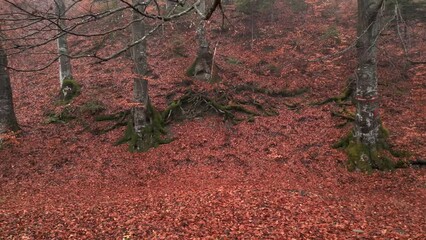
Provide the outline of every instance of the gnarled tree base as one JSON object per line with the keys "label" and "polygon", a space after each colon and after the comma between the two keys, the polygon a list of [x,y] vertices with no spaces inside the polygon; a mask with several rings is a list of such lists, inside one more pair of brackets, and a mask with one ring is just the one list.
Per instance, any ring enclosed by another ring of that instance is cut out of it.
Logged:
{"label": "gnarled tree base", "polygon": [[195,59],[195,60],[187,70],[186,75],[190,77],[194,77],[201,80],[213,82],[220,82],[221,80],[220,76],[218,74],[218,66],[216,66],[213,62],[213,55],[210,53],[206,53],[196,57],[198,58]]}
{"label": "gnarled tree base", "polygon": [[133,120],[131,117],[128,121],[127,127],[123,137],[116,142],[116,145],[122,144],[127,142],[129,145],[129,151],[134,152],[144,152],[150,149],[150,148],[157,147],[162,144],[168,143],[172,140],[163,137],[167,132],[165,129],[165,123],[161,113],[160,113],[150,104],[148,104],[147,109],[147,120],[146,124],[143,128],[141,133],[136,133],[134,126]]}
{"label": "gnarled tree base", "polygon": [[[373,146],[364,144],[355,138],[352,133],[349,134],[332,146],[335,148],[344,148],[348,157],[347,167],[349,171],[358,171],[370,173],[374,170],[379,170],[383,171],[390,170],[397,168],[407,167],[407,163],[398,158],[408,157],[408,153],[401,151],[395,151],[389,144],[387,140],[389,133],[382,125],[379,132],[379,141]],[[393,158],[399,159],[394,162]]]}

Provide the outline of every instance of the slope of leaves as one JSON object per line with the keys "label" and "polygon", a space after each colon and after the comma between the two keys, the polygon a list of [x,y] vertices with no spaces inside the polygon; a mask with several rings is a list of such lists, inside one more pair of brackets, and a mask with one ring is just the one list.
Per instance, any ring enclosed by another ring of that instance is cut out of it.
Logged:
{"label": "slope of leaves", "polygon": [[[280,115],[255,117],[253,122],[244,121],[234,125],[215,115],[172,123],[169,130],[176,140],[144,153],[129,153],[126,146],[111,146],[124,133],[121,127],[101,135],[93,135],[86,127],[94,122],[91,115],[86,113],[65,124],[44,124],[47,111],[60,112],[63,107],[53,105],[58,90],[56,67],[52,66],[43,72],[27,74],[12,72],[15,105],[22,132],[0,151],[0,239],[373,239],[423,239],[426,233],[425,223],[426,173],[424,168],[399,169],[393,172],[376,172],[370,175],[348,172],[345,167],[345,154],[331,148],[332,144],[349,131],[350,127],[336,128],[341,120],[331,116],[332,105],[313,106],[309,103],[337,95],[346,87],[346,80],[356,66],[354,49],[335,58],[321,61],[308,61],[344,50],[355,37],[355,9],[352,0],[330,7],[334,1],[310,1],[306,14],[294,14],[285,2],[277,1],[276,7],[281,10],[272,23],[268,18],[257,20],[257,35],[253,40],[243,37],[250,34],[244,15],[230,10],[229,16],[235,27],[226,33],[220,31],[220,16],[216,16],[208,25],[211,40],[217,51],[216,57],[224,82],[215,84],[224,87],[252,83],[268,89],[290,89],[309,88],[310,92],[291,98],[273,97],[247,91],[241,93],[244,97],[273,104]],[[399,38],[384,37],[381,43],[379,70],[382,91],[381,114],[395,147],[411,151],[410,160],[426,158],[424,108],[426,92],[424,82],[426,71],[424,65],[415,65],[402,71],[404,51],[398,49]],[[105,114],[126,110],[131,106],[132,78],[130,59],[123,57],[98,65],[90,60],[74,60],[75,77],[82,85],[81,94],[69,104],[77,109],[91,101],[103,104]],[[167,106],[169,93],[183,94],[184,88],[175,88],[185,80],[184,71],[191,62],[192,58],[172,55],[174,44],[172,28],[180,30],[183,50],[190,56],[195,56],[194,28],[188,28],[190,19],[166,25],[164,33],[157,33],[150,47],[150,63],[157,78],[149,80],[152,102],[162,110]],[[424,23],[412,24],[412,55],[419,61],[425,61],[416,52],[425,52]],[[330,26],[335,26],[340,41],[324,36]],[[22,58],[9,61],[15,66],[23,63]],[[299,105],[299,109],[288,109],[288,103]],[[202,88],[215,87],[202,83],[196,83]]]}

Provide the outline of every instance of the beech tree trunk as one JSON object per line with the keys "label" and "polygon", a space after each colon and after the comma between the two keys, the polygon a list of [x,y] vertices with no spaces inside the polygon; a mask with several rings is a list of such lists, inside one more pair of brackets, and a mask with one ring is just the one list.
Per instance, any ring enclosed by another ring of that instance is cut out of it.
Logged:
{"label": "beech tree trunk", "polygon": [[0,45],[0,134],[9,131],[15,131],[19,129],[16,118],[13,105],[12,91],[11,87],[10,80],[7,68],[7,56],[1,44]]}
{"label": "beech tree trunk", "polygon": [[357,45],[358,57],[358,61],[359,65],[356,72],[356,102],[357,109],[355,129],[355,137],[362,143],[369,146],[375,146],[378,140],[378,137],[380,121],[378,109],[378,80],[377,76],[376,43],[379,33],[379,11],[382,4],[383,0],[358,0],[358,28],[357,30],[359,38]]}
{"label": "beech tree trunk", "polygon": [[[150,116],[148,116],[148,110],[150,103],[148,92],[148,81],[143,77],[148,74],[149,70],[147,60],[146,48],[147,48],[146,40],[144,40],[134,46],[131,50],[136,72],[138,76],[134,79],[133,92],[134,101],[139,105],[133,107],[132,112],[134,130],[139,140],[135,144],[138,151],[141,146],[144,129],[149,122]],[[133,41],[137,41],[146,35],[146,27],[141,15],[137,11],[133,11],[132,35]],[[138,0],[133,0],[133,3],[140,12],[144,12],[145,6],[140,4],[144,1]]]}
{"label": "beech tree trunk", "polygon": [[[198,56],[202,56],[207,53],[209,52],[209,43],[206,37],[205,23],[206,21],[202,19],[201,18],[197,31],[197,38],[199,46],[198,52]],[[205,15],[206,11],[206,4],[205,0],[200,0],[200,4],[198,6],[199,11],[204,15]]]}
{"label": "beech tree trunk", "polygon": [[[212,55],[210,52],[209,43],[206,36],[206,32],[205,28],[206,20],[201,19],[198,26],[196,31],[196,35],[198,43],[198,47],[197,56],[195,61],[188,71],[190,75],[195,76],[203,80],[211,80],[212,76]],[[201,0],[197,8],[201,14],[206,15],[206,0]]]}
{"label": "beech tree trunk", "polygon": [[379,138],[381,127],[379,112],[378,93],[377,62],[376,46],[380,31],[380,19],[381,15],[380,10],[384,0],[358,0],[358,22],[357,31],[359,39],[357,43],[358,61],[358,67],[356,71],[356,90],[355,95],[356,109],[356,113],[354,131],[354,147],[349,150],[354,166],[362,170],[368,170],[372,167],[377,167],[378,150]]}
{"label": "beech tree trunk", "polygon": [[69,54],[67,42],[67,36],[62,30],[66,28],[65,21],[62,19],[65,15],[66,8],[65,7],[64,0],[55,0],[56,9],[56,13],[58,17],[59,34],[60,34],[59,38],[57,40],[58,49],[59,57],[59,75],[60,87],[62,88],[63,87],[63,83],[65,79],[72,79],[72,69],[70,59],[68,56]]}

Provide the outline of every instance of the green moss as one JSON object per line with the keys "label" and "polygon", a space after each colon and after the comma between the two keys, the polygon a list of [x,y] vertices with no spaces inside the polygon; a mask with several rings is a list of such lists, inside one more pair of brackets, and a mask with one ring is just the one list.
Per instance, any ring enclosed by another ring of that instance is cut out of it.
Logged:
{"label": "green moss", "polygon": [[412,155],[409,151],[399,150],[395,150],[391,148],[390,147],[389,151],[391,154],[393,156],[397,158],[407,158],[411,156]]}
{"label": "green moss", "polygon": [[350,143],[353,139],[353,133],[351,132],[345,136],[338,141],[334,144],[333,145],[332,147],[336,149],[339,148],[344,148],[348,147]]}
{"label": "green moss", "polygon": [[102,102],[98,101],[89,101],[80,106],[80,111],[83,113],[88,113],[92,115],[98,114],[99,113],[105,110],[106,110],[106,108],[104,104]]}
{"label": "green moss", "polygon": [[160,113],[150,104],[148,104],[147,109],[147,116],[149,116],[149,119],[146,124],[142,131],[141,135],[137,134],[134,129],[133,119],[131,117],[129,120],[123,137],[118,140],[115,145],[122,144],[128,142],[129,146],[129,151],[134,152],[144,152],[150,149],[150,148],[157,147],[162,144],[168,143],[172,141],[172,139],[162,138],[167,132],[165,129],[165,123],[161,113]]}
{"label": "green moss", "polygon": [[383,123],[381,123],[379,127],[379,138],[384,140],[388,138],[390,133],[389,134],[389,130],[388,129],[384,127]]}
{"label": "green moss", "polygon": [[47,124],[54,123],[61,123],[63,124],[68,122],[76,118],[76,117],[72,108],[68,107],[63,108],[61,112],[57,113],[53,112],[49,112],[45,115],[47,115],[47,117],[44,122]]}
{"label": "green moss", "polygon": [[186,75],[189,77],[193,77],[195,74],[195,69],[197,62],[197,60],[195,60],[186,71]]}
{"label": "green moss", "polygon": [[352,171],[357,170],[369,173],[376,169],[377,170],[390,170],[407,166],[407,165],[403,160],[394,161],[388,156],[398,157],[396,158],[405,157],[408,155],[403,155],[393,154],[397,152],[392,149],[387,141],[389,134],[388,130],[381,125],[379,129],[379,138],[377,143],[373,146],[368,146],[356,140],[351,132],[332,146],[335,148],[341,148],[345,149],[348,157],[348,170]]}
{"label": "green moss", "polygon": [[62,85],[60,95],[60,100],[61,100],[63,104],[65,104],[69,103],[72,99],[80,94],[81,87],[80,86],[73,78],[66,78],[68,79],[64,79]]}
{"label": "green moss", "polygon": [[347,147],[346,150],[348,157],[348,170],[350,171],[359,170],[363,172],[370,172],[372,171],[372,167],[370,161],[370,154],[367,147],[362,144],[355,141],[351,141]]}

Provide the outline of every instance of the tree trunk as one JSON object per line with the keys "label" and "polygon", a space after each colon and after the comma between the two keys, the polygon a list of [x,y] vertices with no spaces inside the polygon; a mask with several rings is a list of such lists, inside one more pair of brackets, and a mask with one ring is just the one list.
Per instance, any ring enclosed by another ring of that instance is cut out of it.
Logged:
{"label": "tree trunk", "polygon": [[[199,47],[198,52],[198,56],[201,56],[209,52],[209,43],[206,37],[205,22],[205,20],[201,19],[197,30],[197,38]],[[206,4],[205,0],[201,0],[199,5],[198,6],[199,11],[204,15],[205,15],[206,11]]]}
{"label": "tree trunk", "polygon": [[369,171],[373,168],[383,168],[383,164],[379,158],[378,153],[380,146],[381,130],[381,126],[379,114],[378,91],[378,87],[376,51],[376,43],[380,33],[380,19],[381,15],[380,10],[382,6],[383,0],[358,0],[358,22],[357,31],[359,39],[357,43],[358,59],[358,67],[356,71],[356,90],[355,94],[356,112],[353,143],[348,148],[351,167],[365,171]]}
{"label": "tree trunk", "polygon": [[[206,32],[205,28],[206,20],[201,19],[199,23],[198,27],[196,31],[196,35],[198,43],[198,49],[197,56],[194,63],[191,66],[187,73],[191,76],[194,76],[203,80],[211,80],[212,76],[212,67],[213,61],[212,63],[213,56],[210,52],[209,43],[206,36]],[[201,0],[197,8],[201,14],[206,15],[206,4],[205,0]]]}
{"label": "tree trunk", "polygon": [[[133,59],[135,66],[135,71],[138,77],[134,79],[133,92],[134,101],[139,105],[133,107],[132,111],[133,125],[134,131],[138,138],[135,144],[136,150],[140,150],[143,146],[141,146],[144,137],[143,135],[144,129],[149,122],[150,116],[148,116],[148,110],[150,103],[148,92],[148,81],[144,78],[149,72],[147,60],[146,48],[147,48],[146,40],[143,40],[131,49]],[[145,24],[142,19],[138,20],[142,17],[138,12],[134,11],[133,13],[132,34],[133,41],[137,41],[146,35],[146,31]],[[139,0],[133,0],[133,3],[140,12],[144,12],[144,5],[139,5],[143,2]]]}
{"label": "tree trunk", "polygon": [[11,88],[9,75],[7,69],[7,56],[1,44],[0,45],[0,134],[9,131],[15,131],[19,129],[16,118],[13,105],[12,90]]}
{"label": "tree trunk", "polygon": [[68,56],[69,54],[67,42],[67,37],[66,33],[63,33],[63,29],[66,29],[65,21],[62,19],[65,15],[65,10],[66,12],[64,1],[62,0],[55,0],[56,9],[56,13],[58,18],[59,33],[60,35],[57,41],[59,57],[59,76],[60,84],[61,88],[62,88],[64,80],[67,79],[72,79],[72,70],[71,66],[70,59]]}

